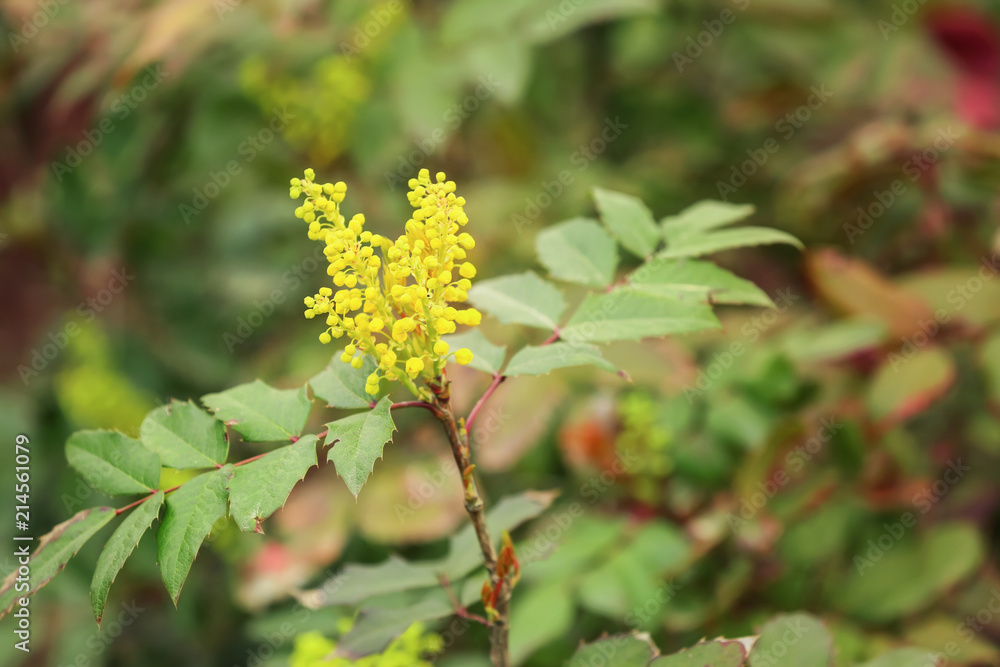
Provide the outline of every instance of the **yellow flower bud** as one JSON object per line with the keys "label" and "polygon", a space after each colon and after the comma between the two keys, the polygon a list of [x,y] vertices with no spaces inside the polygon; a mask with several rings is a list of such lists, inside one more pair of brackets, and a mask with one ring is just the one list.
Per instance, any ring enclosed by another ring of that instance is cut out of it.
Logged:
{"label": "yellow flower bud", "polygon": [[422,360],[418,358],[410,358],[406,363],[406,372],[412,377],[414,377],[424,370],[424,364]]}
{"label": "yellow flower bud", "polygon": [[465,348],[461,348],[455,352],[455,357],[457,362],[462,365],[468,365],[473,359],[473,354],[470,349]]}
{"label": "yellow flower bud", "polygon": [[433,349],[435,354],[442,357],[447,355],[449,351],[449,346],[446,342],[439,340],[434,345]]}

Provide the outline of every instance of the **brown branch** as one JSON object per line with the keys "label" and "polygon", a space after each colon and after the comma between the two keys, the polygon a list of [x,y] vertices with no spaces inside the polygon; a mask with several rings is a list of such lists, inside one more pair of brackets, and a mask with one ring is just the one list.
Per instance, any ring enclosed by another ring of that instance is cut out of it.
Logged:
{"label": "brown branch", "polygon": [[[465,508],[470,518],[477,536],[485,567],[489,574],[491,587],[499,592],[495,606],[496,614],[489,622],[491,647],[490,655],[493,667],[510,667],[509,644],[509,611],[510,589],[507,578],[499,578],[497,568],[497,554],[487,526],[483,501],[479,493],[471,460],[467,428],[460,428],[455,418],[450,399],[450,389],[447,379],[442,378],[442,383],[431,387],[438,410],[436,414],[448,437],[456,464],[461,474],[464,492]],[[495,379],[495,384],[499,385],[499,380]]]}

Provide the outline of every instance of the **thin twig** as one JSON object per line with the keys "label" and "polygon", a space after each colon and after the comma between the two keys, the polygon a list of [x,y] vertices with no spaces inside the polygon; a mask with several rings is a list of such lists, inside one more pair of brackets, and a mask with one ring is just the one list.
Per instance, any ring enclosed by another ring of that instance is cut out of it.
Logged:
{"label": "thin twig", "polygon": [[457,616],[483,624],[485,626],[489,627],[489,621],[485,618],[479,615],[470,612],[463,606],[451,587],[450,582],[445,574],[441,573],[439,576],[439,580],[451,602],[455,613]]}
{"label": "thin twig", "polygon": [[[468,417],[465,422],[465,426],[466,430],[470,430],[474,421],[485,403],[496,390],[500,384],[506,380],[508,376],[497,373],[494,377],[493,381],[471,410]],[[540,347],[548,345],[558,340],[561,334],[557,327],[550,337],[540,344]]]}

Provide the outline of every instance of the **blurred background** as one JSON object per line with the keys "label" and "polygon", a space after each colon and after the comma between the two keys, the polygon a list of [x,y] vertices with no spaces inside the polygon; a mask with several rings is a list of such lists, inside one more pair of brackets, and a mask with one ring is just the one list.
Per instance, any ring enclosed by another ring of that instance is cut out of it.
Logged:
{"label": "blurred background", "polygon": [[[89,505],[106,503],[66,466],[62,445],[76,428],[115,428],[134,435],[146,412],[172,397],[193,398],[259,377],[278,386],[300,386],[331,359],[300,306],[327,278],[288,196],[288,179],[313,166],[320,180],[348,182],[346,212],[365,212],[372,231],[394,235],[407,217],[406,181],[424,166],[458,181],[478,244],[472,256],[484,277],[536,268],[534,235],[565,218],[595,215],[589,189],[596,185],[640,195],[659,218],[707,198],[756,205],[752,223],[788,230],[806,243],[805,254],[783,246],[743,250],[713,259],[766,289],[778,309],[727,308],[720,333],[612,346],[607,354],[634,382],[578,370],[505,384],[479,420],[480,466],[490,499],[527,489],[560,489],[552,521],[576,501],[585,511],[568,529],[547,530],[544,520],[517,533],[530,562],[515,595],[512,641],[519,664],[553,666],[605,631],[647,629],[665,651],[721,634],[743,636],[774,612],[804,608],[828,622],[844,666],[904,643],[947,652],[951,664],[1000,665],[1000,581],[996,552],[1000,515],[1000,240],[1000,8],[989,2],[934,0],[454,0],[162,0],[2,0],[0,9],[0,419],[7,467],[17,432],[30,435],[33,449],[33,526],[45,529]],[[329,466],[314,470],[260,536],[220,527],[202,550],[176,611],[159,580],[153,539],[146,537],[116,582],[100,632],[89,613],[87,590],[100,545],[92,542],[33,603],[33,652],[27,657],[0,641],[4,665],[283,665],[298,639],[301,666],[314,630],[334,639],[350,610],[330,609],[303,615],[291,595],[351,563],[441,555],[465,515],[445,444],[423,415],[404,414],[397,437],[357,504]],[[436,665],[482,665],[485,634],[473,628],[452,638]],[[494,340],[522,344],[525,332],[486,320],[482,330]],[[455,371],[459,396],[478,396],[484,379]],[[0,521],[4,544],[14,528]]]}

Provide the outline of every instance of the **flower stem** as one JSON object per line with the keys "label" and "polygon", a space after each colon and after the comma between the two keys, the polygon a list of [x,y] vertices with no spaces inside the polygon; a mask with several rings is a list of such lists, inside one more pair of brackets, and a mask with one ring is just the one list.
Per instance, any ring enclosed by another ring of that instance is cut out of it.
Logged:
{"label": "flower stem", "polygon": [[448,437],[456,464],[461,475],[464,492],[465,508],[471,520],[478,539],[485,566],[489,574],[491,588],[498,592],[495,605],[496,615],[489,620],[491,648],[490,655],[493,667],[510,667],[509,644],[509,616],[510,586],[507,578],[499,579],[497,571],[497,554],[487,525],[483,501],[479,493],[471,460],[468,431],[457,423],[450,401],[450,389],[446,379],[440,389],[435,391],[434,404],[438,409],[435,415],[441,423]]}

